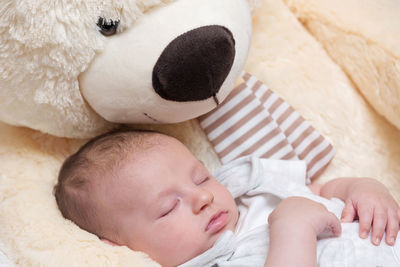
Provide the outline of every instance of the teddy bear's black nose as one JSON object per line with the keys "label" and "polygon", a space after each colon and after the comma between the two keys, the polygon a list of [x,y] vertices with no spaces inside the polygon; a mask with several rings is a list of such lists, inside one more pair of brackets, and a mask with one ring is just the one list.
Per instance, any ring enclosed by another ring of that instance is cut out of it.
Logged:
{"label": "teddy bear's black nose", "polygon": [[213,25],[211,26],[205,26],[189,31],[173,40],[165,49],[159,58],[153,70],[152,81],[155,90],[163,99],[182,102],[187,101],[204,100],[216,95],[230,71],[235,57],[235,41],[231,32],[226,28],[222,26]]}

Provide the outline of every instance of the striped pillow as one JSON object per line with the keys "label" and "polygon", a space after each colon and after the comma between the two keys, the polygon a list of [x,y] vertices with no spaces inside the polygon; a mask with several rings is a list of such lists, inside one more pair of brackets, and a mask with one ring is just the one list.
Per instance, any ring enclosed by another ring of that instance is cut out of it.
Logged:
{"label": "striped pillow", "polygon": [[333,157],[335,152],[331,144],[322,136],[287,103],[274,93],[265,85],[254,77],[247,73],[243,73],[244,82],[234,89],[221,105],[212,111],[199,118],[200,124],[208,136],[222,162],[226,163],[236,158],[251,154],[265,158],[296,160],[300,159],[305,161],[307,165],[307,178],[309,182],[320,174]]}

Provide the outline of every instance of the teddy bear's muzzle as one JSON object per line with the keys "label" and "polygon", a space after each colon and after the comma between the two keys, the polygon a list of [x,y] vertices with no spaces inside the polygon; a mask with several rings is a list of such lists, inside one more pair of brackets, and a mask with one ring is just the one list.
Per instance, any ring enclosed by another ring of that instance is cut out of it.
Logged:
{"label": "teddy bear's muzzle", "polygon": [[180,102],[204,100],[213,96],[218,105],[218,101],[216,96],[232,67],[235,56],[235,41],[231,32],[226,27],[215,25],[205,26],[187,32],[174,39],[164,50],[157,62],[153,70],[152,80],[153,86],[158,95],[167,100],[178,101]]}

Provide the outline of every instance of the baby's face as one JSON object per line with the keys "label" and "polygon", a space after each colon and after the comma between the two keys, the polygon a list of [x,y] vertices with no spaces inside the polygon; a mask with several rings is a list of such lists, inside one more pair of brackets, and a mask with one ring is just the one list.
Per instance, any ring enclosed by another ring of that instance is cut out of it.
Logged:
{"label": "baby's face", "polygon": [[230,192],[213,178],[202,164],[189,152],[185,146],[173,138],[160,136],[160,144],[128,159],[117,175],[121,178],[113,179],[108,179],[109,183],[103,186],[103,194],[107,196],[107,201],[103,204],[108,215],[113,217],[117,225],[121,245],[126,245],[131,249],[145,252],[164,266],[175,266],[183,263],[209,249],[223,232],[227,230],[234,230],[238,217],[238,211]]}

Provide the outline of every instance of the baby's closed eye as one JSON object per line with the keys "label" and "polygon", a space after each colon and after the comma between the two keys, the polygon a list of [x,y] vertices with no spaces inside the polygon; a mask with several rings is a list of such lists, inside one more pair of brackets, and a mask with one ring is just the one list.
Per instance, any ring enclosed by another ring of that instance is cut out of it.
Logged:
{"label": "baby's closed eye", "polygon": [[177,207],[179,203],[179,199],[175,199],[174,201],[168,204],[161,210],[160,214],[161,214],[159,218],[162,218],[168,215]]}
{"label": "baby's closed eye", "polygon": [[199,180],[201,181],[195,183],[198,185],[202,184],[210,180],[210,177],[208,176],[206,177],[205,177]]}

